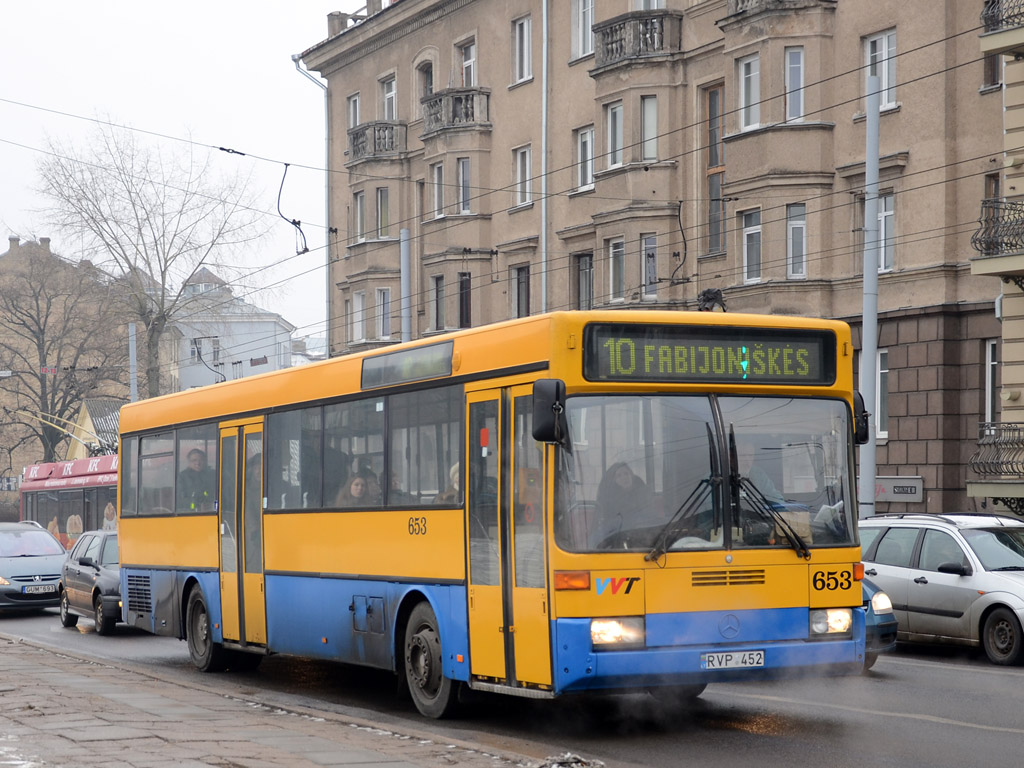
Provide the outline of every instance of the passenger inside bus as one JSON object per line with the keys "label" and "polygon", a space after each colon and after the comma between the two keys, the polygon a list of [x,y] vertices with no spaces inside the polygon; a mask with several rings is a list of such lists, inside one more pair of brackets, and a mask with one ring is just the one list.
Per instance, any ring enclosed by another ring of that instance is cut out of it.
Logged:
{"label": "passenger inside bus", "polygon": [[773,504],[783,503],[785,500],[781,492],[779,492],[770,476],[765,470],[755,459],[756,452],[754,444],[749,441],[738,441],[737,448],[738,469],[742,478],[748,479],[767,501]]}
{"label": "passenger inside bus", "polygon": [[216,477],[213,469],[208,466],[206,452],[198,448],[194,448],[187,453],[187,467],[178,474],[178,492],[179,504],[183,504],[188,511],[207,511],[212,510],[216,491]]}
{"label": "passenger inside bus", "polygon": [[339,492],[335,500],[335,507],[346,507],[367,506],[376,502],[371,489],[372,487],[368,475],[357,473],[351,476]]}
{"label": "passenger inside bus", "polygon": [[653,498],[648,486],[635,474],[626,462],[616,462],[609,467],[599,483],[596,502],[604,520],[617,520],[621,529],[626,519],[644,518],[648,515],[652,507]]}

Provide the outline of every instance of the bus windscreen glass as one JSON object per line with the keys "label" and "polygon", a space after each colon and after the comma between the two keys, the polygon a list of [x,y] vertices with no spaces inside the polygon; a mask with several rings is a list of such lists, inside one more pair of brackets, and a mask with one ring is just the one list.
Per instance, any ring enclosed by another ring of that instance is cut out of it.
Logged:
{"label": "bus windscreen glass", "polygon": [[585,330],[584,375],[588,381],[769,384],[826,386],[835,382],[836,362],[835,358],[836,338],[831,331],[821,330],[744,328],[735,326],[678,326],[625,324],[589,324]]}

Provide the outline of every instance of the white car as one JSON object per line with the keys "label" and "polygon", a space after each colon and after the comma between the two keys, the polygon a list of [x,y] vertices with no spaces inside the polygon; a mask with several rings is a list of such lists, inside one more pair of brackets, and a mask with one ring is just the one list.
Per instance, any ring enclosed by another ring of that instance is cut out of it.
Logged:
{"label": "white car", "polygon": [[907,514],[903,515],[880,515],[859,521],[865,574],[889,595],[898,623],[898,640],[914,642],[939,642],[983,647],[989,659],[998,665],[1024,664],[1024,520],[990,515],[957,514],[953,515]]}

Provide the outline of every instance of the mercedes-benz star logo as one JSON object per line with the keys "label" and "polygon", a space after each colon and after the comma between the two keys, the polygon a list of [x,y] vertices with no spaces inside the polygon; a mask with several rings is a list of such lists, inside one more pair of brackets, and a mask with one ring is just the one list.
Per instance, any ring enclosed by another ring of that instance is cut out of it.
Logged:
{"label": "mercedes-benz star logo", "polygon": [[723,617],[720,621],[718,627],[720,634],[726,639],[733,639],[740,633],[740,622],[737,616],[730,613]]}

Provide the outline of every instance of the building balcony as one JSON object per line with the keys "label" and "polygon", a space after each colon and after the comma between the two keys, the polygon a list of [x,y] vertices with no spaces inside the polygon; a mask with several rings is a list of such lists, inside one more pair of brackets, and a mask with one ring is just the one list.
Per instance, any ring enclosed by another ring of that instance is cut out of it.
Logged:
{"label": "building balcony", "polygon": [[1016,200],[983,199],[979,229],[972,235],[971,245],[981,255],[971,260],[971,274],[994,276],[1017,283],[1024,281],[1024,201]]}
{"label": "building balcony", "polygon": [[968,466],[979,478],[967,480],[968,496],[977,498],[982,497],[992,498],[1019,514],[1024,513],[1024,423],[1008,423],[984,422],[979,425],[979,436],[977,450],[969,459]]}
{"label": "building balcony", "polygon": [[627,13],[599,23],[592,26],[595,37],[595,68],[591,71],[592,75],[604,69],[625,63],[634,63],[653,58],[662,58],[682,52],[682,15],[678,12],[666,10],[648,10]]}
{"label": "building balcony", "polygon": [[442,130],[471,128],[489,130],[491,126],[489,116],[489,103],[490,89],[477,87],[469,88],[452,88],[441,90],[422,99],[424,122],[424,137]]}
{"label": "building balcony", "polygon": [[986,0],[981,15],[981,22],[985,30],[981,37],[981,49],[984,54],[1024,55],[1024,0]]}
{"label": "building balcony", "polygon": [[358,126],[348,131],[349,141],[349,162],[365,160],[396,159],[402,156],[407,150],[407,127],[405,123],[393,121],[372,121]]}

